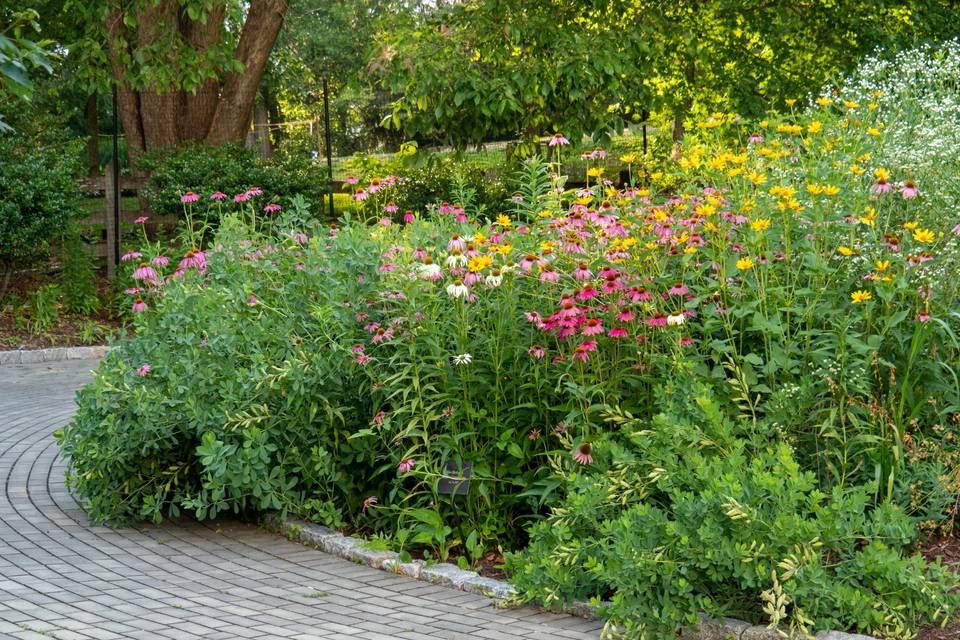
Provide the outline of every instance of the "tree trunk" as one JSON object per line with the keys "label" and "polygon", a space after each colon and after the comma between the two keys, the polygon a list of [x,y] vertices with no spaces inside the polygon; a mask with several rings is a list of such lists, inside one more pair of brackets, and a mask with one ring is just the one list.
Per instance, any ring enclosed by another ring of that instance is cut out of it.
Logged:
{"label": "tree trunk", "polygon": [[123,9],[116,8],[107,16],[108,52],[118,89],[118,110],[125,134],[131,162],[136,167],[137,158],[145,152],[156,149],[177,146],[193,141],[217,145],[242,140],[249,127],[251,112],[265,66],[280,31],[289,0],[252,0],[233,57],[244,66],[241,72],[228,72],[221,78],[205,80],[194,92],[168,87],[139,89],[130,85],[128,61],[137,59],[136,54],[170,33],[176,33],[199,54],[220,43],[225,18],[225,5],[212,7],[205,23],[189,19],[177,0],[157,0],[143,3],[137,14],[137,28],[131,29],[124,24]]}
{"label": "tree trunk", "polygon": [[95,92],[88,96],[85,108],[85,116],[89,138],[87,142],[87,172],[89,177],[95,177],[99,175],[100,165],[99,136],[98,104],[97,93]]}
{"label": "tree trunk", "polygon": [[262,100],[258,100],[254,103],[252,117],[252,127],[247,136],[247,146],[251,147],[256,149],[260,155],[267,157],[272,156],[273,152],[270,136],[268,116],[268,112]]}
{"label": "tree trunk", "polygon": [[685,69],[686,88],[687,96],[680,107],[675,110],[672,134],[673,146],[671,157],[674,161],[679,160],[682,155],[682,140],[684,132],[684,119],[691,111],[693,104],[693,85],[696,77],[695,70],[695,66],[693,60],[688,60]]}

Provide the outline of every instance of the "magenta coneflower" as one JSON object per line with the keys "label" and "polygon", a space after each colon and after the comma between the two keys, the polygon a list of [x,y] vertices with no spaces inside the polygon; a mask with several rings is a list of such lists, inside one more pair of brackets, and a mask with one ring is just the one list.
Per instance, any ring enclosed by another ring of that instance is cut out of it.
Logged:
{"label": "magenta coneflower", "polygon": [[583,442],[571,454],[573,458],[578,464],[585,465],[593,463],[592,452],[592,445],[588,442]]}
{"label": "magenta coneflower", "polygon": [[927,312],[923,312],[918,315],[917,320],[922,323],[925,322],[929,321],[931,316]]}
{"label": "magenta coneflower", "polygon": [[409,224],[415,222],[416,218],[413,212],[408,210],[404,213],[403,220],[404,224]]}
{"label": "magenta coneflower", "polygon": [[233,199],[235,203],[241,203],[249,201],[251,197],[249,193],[243,193],[235,195]]}
{"label": "magenta coneflower", "polygon": [[665,315],[660,314],[647,319],[646,322],[647,325],[653,327],[663,327],[667,326],[667,319]]}
{"label": "magenta coneflower", "polygon": [[668,289],[668,293],[671,295],[684,295],[689,292],[689,288],[682,283],[677,283]]}
{"label": "magenta coneflower", "polygon": [[137,217],[134,221],[135,224],[144,224],[149,218],[146,216],[139,216],[141,217]]}
{"label": "magenta coneflower", "polygon": [[631,310],[624,310],[617,313],[617,319],[622,322],[631,322],[635,317],[635,313]]}
{"label": "magenta coneflower", "polygon": [[136,371],[136,375],[140,377],[146,377],[150,373],[151,369],[151,365],[144,362]]}
{"label": "magenta coneflower", "polygon": [[362,514],[366,514],[369,509],[378,503],[378,498],[375,496],[369,496],[363,501],[362,508]]}
{"label": "magenta coneflower", "polygon": [[264,212],[269,213],[275,213],[281,211],[282,208],[281,205],[274,203],[270,203],[263,207]]}
{"label": "magenta coneflower", "polygon": [[904,184],[901,189],[901,193],[904,199],[910,199],[915,198],[918,194],[918,189],[914,182],[910,180],[906,180]]}
{"label": "magenta coneflower", "polygon": [[142,257],[141,253],[137,251],[131,251],[124,254],[120,258],[122,262],[126,262]]}
{"label": "magenta coneflower", "polygon": [[191,203],[195,202],[199,200],[199,195],[193,192],[189,191],[181,196],[181,203]]}
{"label": "magenta coneflower", "polygon": [[148,305],[144,302],[142,298],[137,298],[134,303],[132,307],[133,313],[140,313],[145,311],[148,309]]}
{"label": "magenta coneflower", "polygon": [[583,335],[590,336],[603,334],[604,330],[602,322],[599,318],[588,318],[585,324],[581,331]]}
{"label": "magenta coneflower", "polygon": [[416,463],[412,458],[406,458],[401,461],[398,465],[398,471],[401,473],[406,473],[413,469]]}
{"label": "magenta coneflower", "polygon": [[626,329],[622,327],[614,327],[609,330],[608,336],[615,339],[627,337],[628,333]]}
{"label": "magenta coneflower", "polygon": [[226,199],[228,197],[227,194],[218,191],[216,192],[215,192],[210,195],[210,199],[217,201]]}
{"label": "magenta coneflower", "polygon": [[259,196],[263,194],[263,192],[261,188],[257,187],[253,187],[246,192],[249,196],[253,197],[254,196]]}
{"label": "magenta coneflower", "polygon": [[367,364],[371,358],[370,356],[364,353],[359,353],[353,360],[353,362],[361,366],[363,366]]}

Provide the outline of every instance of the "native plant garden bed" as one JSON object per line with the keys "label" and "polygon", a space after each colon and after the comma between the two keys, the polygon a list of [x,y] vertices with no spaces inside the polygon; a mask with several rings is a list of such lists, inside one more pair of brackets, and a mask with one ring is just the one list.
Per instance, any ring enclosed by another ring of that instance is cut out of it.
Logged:
{"label": "native plant garden bed", "polygon": [[181,194],[185,220],[177,249],[146,240],[125,268],[133,335],[109,351],[94,382],[79,394],[77,418],[57,436],[72,467],[67,481],[96,522],[275,511],[362,535],[386,549],[479,568],[500,560],[521,598],[553,607],[603,599],[610,628],[630,637],[669,635],[705,613],[772,625],[799,635],[830,628],[901,639],[953,617],[960,603],[950,544],[926,543],[952,537],[960,491],[960,312],[956,270],[960,268],[959,145],[933,144],[933,138],[960,141],[960,50],[906,53],[893,63],[870,61],[858,75],[812,100],[751,124],[721,113],[702,120],[677,163],[666,162],[639,184],[613,184],[605,174],[603,150],[589,150],[585,187],[571,188],[557,170],[568,145],[555,135],[553,164],[531,159],[514,179],[515,195],[494,210],[478,204],[462,179],[446,200],[410,212],[397,207],[403,176],[358,177],[354,212],[335,226],[313,224],[296,209],[254,190]]}

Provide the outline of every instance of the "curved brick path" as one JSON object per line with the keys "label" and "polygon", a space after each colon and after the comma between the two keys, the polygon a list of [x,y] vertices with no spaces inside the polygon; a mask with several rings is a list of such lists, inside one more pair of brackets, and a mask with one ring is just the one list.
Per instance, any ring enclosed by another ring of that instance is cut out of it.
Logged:
{"label": "curved brick path", "polygon": [[63,486],[63,466],[51,433],[68,421],[74,409],[73,391],[87,381],[97,361],[79,361],[0,367],[0,553],[0,638],[351,638],[371,640],[408,639],[596,639],[599,634],[599,623],[527,610],[496,611],[486,598],[424,583],[357,565],[301,546],[248,525],[232,522],[167,524],[118,530],[87,525],[84,515]]}

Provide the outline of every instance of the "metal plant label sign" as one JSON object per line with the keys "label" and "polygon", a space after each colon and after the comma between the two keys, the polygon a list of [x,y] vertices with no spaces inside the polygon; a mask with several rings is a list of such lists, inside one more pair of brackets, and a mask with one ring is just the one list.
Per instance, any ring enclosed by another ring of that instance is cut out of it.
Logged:
{"label": "metal plant label sign", "polygon": [[438,492],[443,494],[452,495],[467,495],[469,490],[470,483],[469,479],[472,475],[473,462],[465,462],[461,468],[457,463],[451,460],[447,460],[444,464],[444,475],[440,480],[438,484]]}

